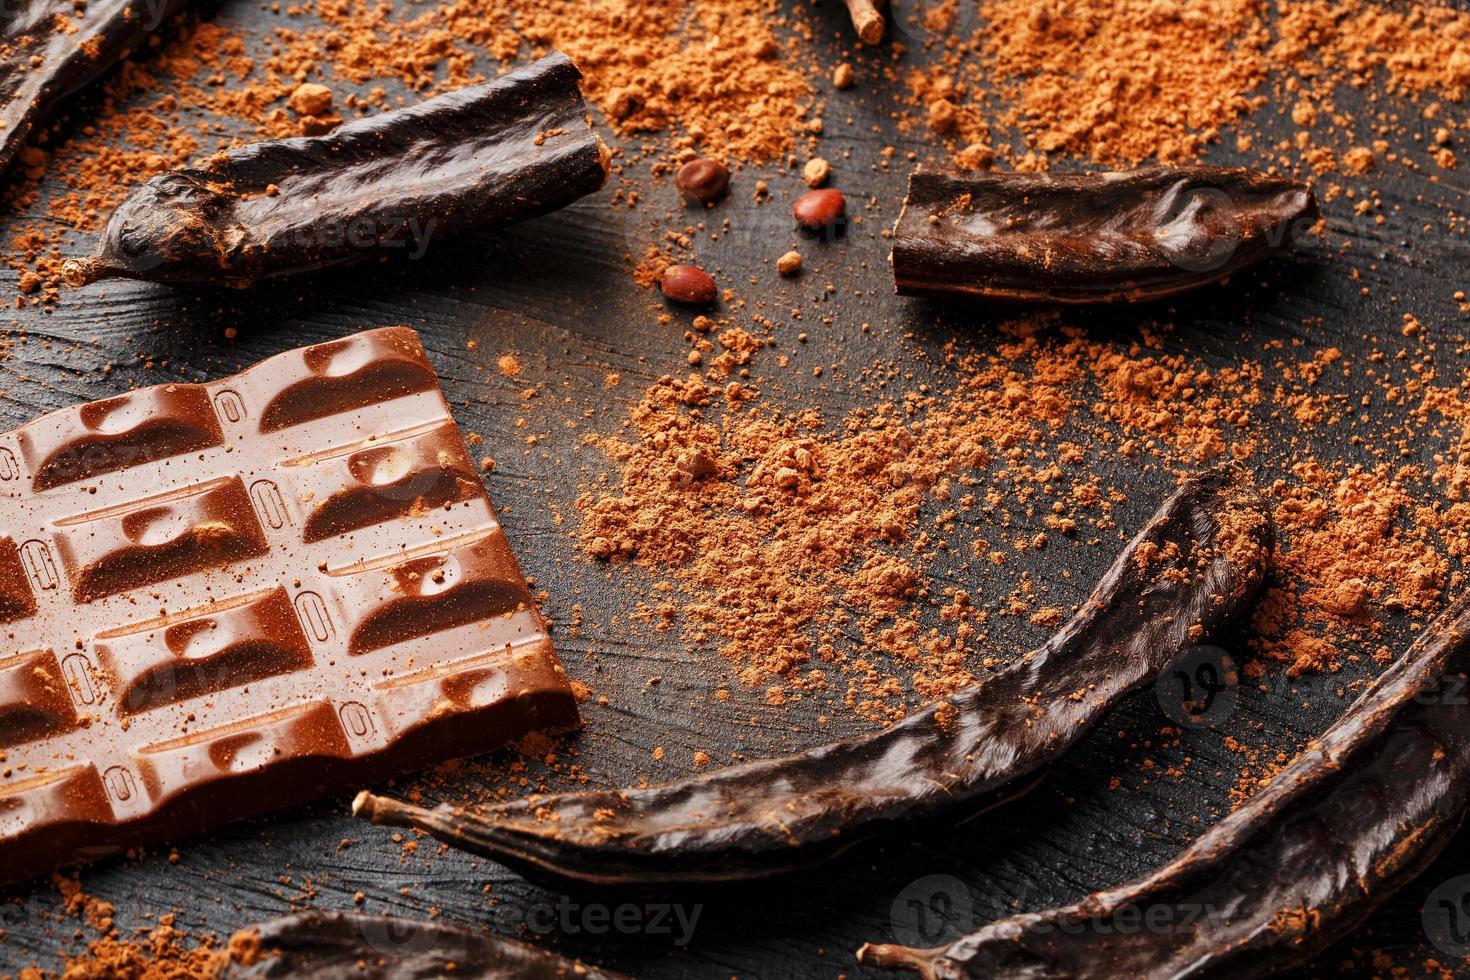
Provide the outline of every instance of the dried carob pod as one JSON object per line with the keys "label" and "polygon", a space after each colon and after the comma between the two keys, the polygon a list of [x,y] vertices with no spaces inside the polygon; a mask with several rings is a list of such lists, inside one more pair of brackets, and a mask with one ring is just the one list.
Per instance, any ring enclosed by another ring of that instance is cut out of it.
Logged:
{"label": "dried carob pod", "polygon": [[184,0],[91,0],[83,5],[73,0],[12,0],[0,6],[0,170],[7,168],[36,127],[47,121],[65,99],[94,80],[185,5]]}
{"label": "dried carob pod", "polygon": [[898,294],[952,296],[1073,304],[1146,301],[1165,297],[1219,281],[1287,246],[1319,220],[1314,194],[1306,184],[1241,168],[1193,166],[1092,174],[960,173],[919,168],[911,175],[908,195],[894,231],[892,267]]}
{"label": "dried carob pod", "polygon": [[139,188],[109,217],[96,255],[64,264],[65,281],[75,286],[117,276],[174,284],[249,286],[262,279],[351,263],[398,248],[417,258],[431,239],[512,223],[553,211],[603,186],[609,152],[586,122],[587,108],[579,88],[580,71],[564,54],[556,53],[486,84],[454,91],[420,104],[348,123],[325,135],[255,143],[217,154],[199,166],[158,175]]}
{"label": "dried carob pod", "polygon": [[1145,878],[1088,896],[1075,904],[997,921],[947,946],[930,949],[868,944],[857,954],[863,963],[914,971],[928,980],[987,980],[1001,977],[1159,980],[1185,978],[1246,978],[1270,974],[1304,963],[1358,927],[1374,909],[1425,869],[1459,827],[1470,798],[1470,704],[1464,698],[1470,663],[1470,595],[1465,595],[1427,627],[1401,659],[1381,675],[1325,734],[1313,741],[1263,788],[1173,860]]}
{"label": "dried carob pod", "polygon": [[537,797],[498,806],[420,808],[363,792],[353,812],[376,823],[420,828],[453,845],[495,858],[529,875],[558,884],[647,885],[712,883],[765,877],[816,864],[858,842],[932,817],[971,815],[1022,794],[1121,698],[1147,684],[1182,652],[1212,635],[1246,606],[1262,580],[1273,537],[1269,514],[1247,476],[1233,467],[1211,471],[1182,485],[1124,550],[1074,617],[1045,645],[977,684],[936,702],[884,731],[833,743],[785,758],[743,764],[686,780],[643,788]]}
{"label": "dried carob pod", "polygon": [[281,978],[311,977],[315,980],[408,980],[447,976],[469,980],[624,980],[621,975],[591,967],[532,946],[480,930],[445,923],[356,914],[312,912],[279,917],[238,932],[228,945],[228,960],[219,972],[220,980],[277,980]]}

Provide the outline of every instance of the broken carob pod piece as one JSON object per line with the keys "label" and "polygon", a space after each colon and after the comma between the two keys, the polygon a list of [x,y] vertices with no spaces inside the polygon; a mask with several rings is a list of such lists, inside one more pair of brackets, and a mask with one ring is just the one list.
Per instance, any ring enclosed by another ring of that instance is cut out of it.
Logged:
{"label": "broken carob pod piece", "polygon": [[450,976],[467,980],[625,980],[621,975],[591,967],[535,947],[481,930],[439,922],[360,914],[309,912],[276,918],[236,933],[227,946],[226,961],[215,975],[221,980],[277,980],[281,978],[311,977],[317,980],[414,980],[418,978]]}
{"label": "broken carob pod piece", "polygon": [[608,151],[586,122],[587,108],[578,86],[581,73],[564,54],[555,53],[484,85],[458,90],[417,105],[349,123],[326,135],[260,142],[217,154],[199,167],[164,173],[138,188],[110,217],[95,256],[66,262],[63,275],[72,286],[116,276],[174,284],[249,286],[262,279],[342,265],[401,248],[417,259],[431,239],[508,224],[552,211],[601,188],[607,174]]}
{"label": "broken carob pod piece", "polygon": [[920,168],[911,175],[908,194],[894,231],[891,266],[899,295],[955,296],[1071,304],[1151,301],[1217,282],[1287,246],[1319,220],[1314,195],[1306,184],[1245,169],[1196,166],[1095,174],[953,173]]}
{"label": "broken carob pod piece", "polygon": [[1078,613],[1046,644],[988,678],[935,703],[881,732],[840,741],[785,758],[748,763],[682,781],[642,788],[536,797],[497,806],[420,808],[363,792],[354,803],[354,813],[376,823],[422,828],[447,843],[494,858],[534,878],[559,884],[632,885],[704,884],[767,877],[819,863],[859,841],[906,827],[923,818],[973,815],[1021,794],[1121,699],[1142,687],[1191,646],[1203,642],[1245,608],[1263,578],[1273,535],[1269,514],[1249,478],[1236,468],[1219,468],[1191,480],[1174,493],[1113,564]]}
{"label": "broken carob pod piece", "polygon": [[72,0],[16,0],[0,7],[0,171],[9,165],[38,126],[46,122],[64,100],[102,74],[185,5],[184,0],[90,0],[85,4]]}
{"label": "broken carob pod piece", "polygon": [[1397,663],[1384,672],[1325,734],[1314,741],[1252,797],[1173,860],[1145,878],[1091,895],[1072,905],[998,920],[948,946],[926,949],[886,945],[865,945],[857,956],[864,964],[912,970],[928,980],[1034,977],[1084,980],[1255,977],[1301,965],[1359,926],[1373,910],[1425,869],[1455,832],[1470,801],[1470,709],[1463,697],[1470,665],[1470,595],[1463,596],[1430,625]]}
{"label": "broken carob pod piece", "polygon": [[886,25],[883,11],[887,5],[887,0],[843,0],[854,29],[862,43],[869,45],[877,45],[886,34]]}

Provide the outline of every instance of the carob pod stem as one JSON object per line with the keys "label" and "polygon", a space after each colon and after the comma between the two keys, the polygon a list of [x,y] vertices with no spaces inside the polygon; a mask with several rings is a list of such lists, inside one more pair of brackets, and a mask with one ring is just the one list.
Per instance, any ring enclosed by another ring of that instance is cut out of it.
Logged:
{"label": "carob pod stem", "polygon": [[13,0],[0,6],[0,105],[0,172],[7,168],[36,127],[44,123],[67,97],[93,81],[185,5],[185,0],[90,0],[84,5],[72,0]]}
{"label": "carob pod stem", "polygon": [[[1467,593],[1431,624],[1404,655],[1359,697],[1338,722],[1272,778],[1271,782],[1167,865],[1132,883],[1092,894],[1073,905],[999,920],[945,947],[921,949],[890,945],[865,945],[857,955],[866,964],[914,971],[928,980],[1034,977],[1090,979],[1253,978],[1304,963],[1359,926],[1373,910],[1427,867],[1460,825],[1470,794],[1470,707],[1463,696],[1470,665],[1470,599]],[[1149,928],[1120,928],[1124,916]]]}
{"label": "carob pod stem", "polygon": [[1074,304],[1145,301],[1165,297],[1219,281],[1289,245],[1319,219],[1314,195],[1306,184],[1241,168],[1195,166],[1094,174],[963,173],[918,168],[911,176],[908,194],[894,231],[892,265],[896,289],[902,295],[952,296]]}
{"label": "carob pod stem", "polygon": [[883,11],[887,5],[887,0],[843,0],[854,29],[862,43],[869,45],[877,45],[886,34],[886,25]]}
{"label": "carob pod stem", "polygon": [[312,977],[318,980],[415,980],[419,978],[449,976],[470,980],[626,980],[621,975],[569,960],[550,952],[484,931],[438,922],[358,914],[311,912],[276,918],[237,933],[228,946],[234,955],[219,973],[220,980],[276,980],[280,978]]}
{"label": "carob pod stem", "polygon": [[134,192],[109,218],[96,255],[64,264],[66,282],[78,286],[113,276],[167,283],[249,286],[262,279],[346,264],[399,248],[416,259],[434,238],[513,223],[557,209],[602,187],[607,174],[608,150],[586,123],[587,107],[578,87],[581,72],[559,51],[487,83],[343,125],[328,135],[261,142],[217,154],[199,166],[158,175]]}
{"label": "carob pod stem", "polygon": [[354,803],[354,813],[375,823],[421,828],[450,844],[500,860],[532,877],[563,885],[654,885],[714,883],[765,877],[814,865],[863,840],[939,815],[974,814],[1021,794],[1118,701],[1146,684],[1188,647],[1203,642],[1244,608],[1261,583],[1273,539],[1269,514],[1247,476],[1233,467],[1213,470],[1182,485],[1124,550],[1074,617],[1046,644],[981,682],[937,702],[879,733],[846,739],[785,758],[743,764],[691,779],[643,788],[558,795],[495,806],[421,808],[363,792]]}

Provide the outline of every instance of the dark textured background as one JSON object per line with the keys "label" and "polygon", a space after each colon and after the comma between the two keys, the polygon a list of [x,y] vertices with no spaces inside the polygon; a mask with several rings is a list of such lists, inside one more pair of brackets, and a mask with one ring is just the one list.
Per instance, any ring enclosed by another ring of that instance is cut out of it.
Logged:
{"label": "dark textured background", "polygon": [[[424,259],[270,285],[247,294],[183,292],[126,283],[87,288],[48,313],[31,306],[12,315],[26,336],[0,368],[0,424],[17,425],[49,410],[148,384],[215,377],[288,348],[400,322],[419,329],[465,431],[479,433],[500,466],[486,481],[525,569],[551,597],[546,607],[565,667],[610,702],[583,706],[587,729],[570,744],[597,786],[688,772],[695,749],[755,757],[787,752],[864,726],[822,697],[771,709],[758,690],[741,689],[714,649],[688,650],[677,633],[630,628],[627,616],[653,579],[638,568],[592,563],[572,549],[578,488],[609,468],[600,451],[582,446],[586,433],[616,433],[630,403],[660,374],[684,372],[686,312],[659,326],[657,296],[632,284],[627,256],[687,219],[673,208],[673,189],[632,168],[646,200],[637,210],[609,205],[610,190],[524,227],[435,246]],[[1092,889],[1123,882],[1166,860],[1225,811],[1241,759],[1224,750],[1220,732],[1188,731],[1177,747],[1141,747],[1166,721],[1148,693],[1125,705],[1026,799],[976,821],[865,849],[797,879],[704,904],[692,944],[678,949],[668,937],[547,933],[534,941],[643,977],[788,977],[860,975],[851,954],[863,940],[930,939],[903,928],[914,898],[966,925],[1074,899]],[[781,281],[770,268],[795,239],[786,216],[800,176],[785,168],[737,171],[733,196],[709,217],[733,225],[719,241],[696,235],[702,264],[779,323],[776,350],[759,354],[752,370],[769,404],[820,406],[830,421],[876,397],[861,372],[881,362],[902,371],[901,389],[944,380],[943,345],[990,350],[1000,312],[892,298],[881,231],[896,217],[908,164],[878,167],[881,146],[932,152],[891,123],[899,92],[876,87],[832,95],[821,148],[863,219],[842,242],[804,244],[806,275]],[[405,858],[388,832],[350,819],[342,796],[178,842],[179,863],[169,864],[167,847],[84,871],[84,890],[116,903],[124,932],[176,908],[184,929],[222,933],[296,907],[350,909],[361,890],[366,910],[481,924],[522,936],[528,908],[557,899],[490,862],[425,847]],[[1346,201],[1327,208],[1330,242],[1172,306],[1070,314],[1067,320],[1126,348],[1152,320],[1174,324],[1159,343],[1218,366],[1261,355],[1265,341],[1284,340],[1294,361],[1333,344],[1355,361],[1377,346],[1397,351],[1403,312],[1416,312],[1430,333],[1443,384],[1461,377],[1463,317],[1450,297],[1466,265],[1463,241],[1350,223]],[[1226,728],[1251,744],[1293,748],[1331,723],[1348,701],[1333,693],[1369,668],[1349,663],[1341,675],[1277,684],[1269,695],[1246,690]],[[59,951],[79,949],[75,923],[55,919],[56,892],[43,883],[9,889],[0,903],[0,973],[34,963],[55,967]],[[1387,948],[1405,966],[1429,956],[1418,909],[1433,886],[1470,868],[1464,834],[1435,867],[1312,972],[1329,973],[1350,949]],[[1118,545],[1091,548],[1053,536],[1053,545],[998,574],[976,567],[964,573],[991,605],[1012,589],[1017,567],[1030,568],[1050,605],[1077,603]],[[1410,229],[1463,203],[1464,174],[1425,168],[1395,167],[1347,183],[1381,191],[1385,212]],[[1173,484],[1165,469],[1103,455],[1096,467],[1130,495],[1115,517],[1130,534]],[[801,9],[817,26],[816,48],[823,71],[849,54],[849,30],[838,5]],[[1314,432],[1312,452],[1344,462],[1396,458],[1396,446],[1350,444],[1351,423]],[[262,4],[223,0],[201,10],[257,39],[281,21]],[[1028,648],[1043,636],[1023,618],[993,617],[990,642],[1003,653]],[[1295,459],[1263,409],[1260,430],[1278,445],[1260,473],[1266,483]],[[1184,778],[1144,781],[1139,763],[1146,754],[1162,766],[1192,756]],[[1406,461],[1428,462],[1456,436],[1429,427]],[[501,754],[454,777],[479,782],[515,757]],[[513,380],[495,372],[497,356],[517,352],[525,372]],[[1349,396],[1359,381],[1327,373],[1319,389]],[[757,208],[750,192],[758,175],[770,181],[776,200]],[[1408,617],[1389,614],[1386,641],[1400,647]],[[1273,106],[1255,118],[1265,132],[1286,133]],[[1337,247],[1347,240],[1363,280],[1353,283]],[[69,132],[95,111],[95,97],[77,100]],[[527,413],[520,390],[544,384],[539,402]],[[582,605],[587,622],[569,631],[573,602]],[[710,692],[728,684],[735,696],[717,703]],[[604,387],[607,371],[622,373],[621,387]],[[905,64],[929,57],[912,43]],[[17,276],[0,275],[7,296]]]}

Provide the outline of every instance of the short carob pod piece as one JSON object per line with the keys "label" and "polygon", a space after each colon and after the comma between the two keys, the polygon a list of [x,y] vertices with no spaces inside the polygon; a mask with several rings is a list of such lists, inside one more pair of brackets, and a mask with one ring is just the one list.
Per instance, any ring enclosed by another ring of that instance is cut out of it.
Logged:
{"label": "short carob pod piece", "polygon": [[867,944],[857,955],[866,964],[912,971],[929,980],[987,980],[998,977],[1160,980],[1182,978],[1247,978],[1268,975],[1303,964],[1360,926],[1378,906],[1426,869],[1459,827],[1470,799],[1470,708],[1464,697],[1470,665],[1470,599],[1467,593],[1429,625],[1401,658],[1366,689],[1327,732],[1312,742],[1253,796],[1167,864],[1139,880],[1087,896],[1073,905],[1001,919],[947,946],[927,949]]}
{"label": "short carob pod piece", "polygon": [[1149,301],[1218,282],[1286,247],[1315,224],[1319,217],[1313,192],[1306,184],[1241,168],[1194,166],[1092,174],[962,173],[919,168],[910,177],[908,195],[895,227],[891,259],[898,294],[1072,304]]}
{"label": "short carob pod piece", "polygon": [[1123,551],[1073,618],[1043,646],[986,678],[877,733],[842,740],[784,758],[742,764],[694,778],[649,787],[555,795],[493,806],[421,808],[364,792],[354,801],[354,813],[375,823],[423,829],[447,843],[494,858],[534,878],[560,885],[656,886],[708,884],[768,877],[820,863],[860,841],[909,828],[920,820],[970,816],[1024,793],[1118,701],[1149,683],[1184,651],[1212,637],[1247,606],[1262,581],[1272,545],[1272,524],[1260,495],[1244,472],[1229,466],[1192,478],[1176,491]]}
{"label": "short carob pod piece", "polygon": [[626,978],[487,931],[443,922],[349,913],[307,912],[272,919],[236,933],[220,954],[219,980],[280,980],[308,976],[320,980],[410,980],[446,976],[475,980],[621,980]]}
{"label": "short carob pod piece", "polygon": [[96,255],[64,264],[64,277],[74,286],[116,276],[164,283],[247,287],[263,279],[343,265],[395,251],[417,259],[434,239],[510,224],[555,210],[602,187],[608,171],[608,150],[586,123],[587,107],[579,89],[580,71],[564,54],[555,53],[482,85],[454,91],[425,102],[348,123],[323,136],[266,141],[220,152],[198,166],[158,175],[137,189],[109,218]]}
{"label": "short carob pod piece", "polygon": [[887,6],[887,0],[844,0],[852,25],[860,41],[867,45],[877,45],[886,34],[886,25],[883,11]]}
{"label": "short carob pod piece", "polygon": [[106,71],[186,4],[184,0],[89,0],[85,4],[72,0],[16,0],[0,8],[0,112],[0,171],[8,167],[37,127],[44,124],[69,97]]}

